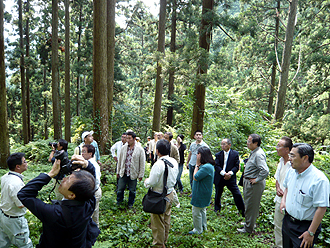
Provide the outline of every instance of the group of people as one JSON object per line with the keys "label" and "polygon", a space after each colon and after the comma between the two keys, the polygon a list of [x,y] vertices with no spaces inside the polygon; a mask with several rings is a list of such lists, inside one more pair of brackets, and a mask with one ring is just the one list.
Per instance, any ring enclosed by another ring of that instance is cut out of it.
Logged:
{"label": "group of people", "polygon": [[[98,206],[102,194],[100,183],[99,151],[92,132],[87,131],[82,134],[82,143],[76,148],[72,159],[74,164],[79,164],[81,169],[65,177],[59,177],[61,161],[54,158],[56,150],[67,152],[67,141],[60,139],[48,158],[54,164],[48,174],[42,173],[24,186],[22,173],[28,169],[24,153],[12,153],[7,160],[9,172],[1,178],[0,227],[0,247],[9,247],[13,244],[19,247],[33,247],[29,235],[28,224],[24,216],[27,208],[42,222],[43,228],[38,247],[92,247],[99,233]],[[213,157],[210,148],[203,140],[203,133],[198,129],[194,134],[195,141],[191,143],[186,164],[189,174],[193,223],[193,228],[188,234],[200,234],[207,230],[206,208],[211,204],[213,185],[215,189],[214,209],[217,213],[221,211],[221,196],[226,186],[232,194],[239,213],[245,218],[242,228],[236,229],[240,233],[252,233],[255,228],[263,192],[269,172],[265,153],[261,147],[261,137],[257,134],[248,135],[247,144],[250,154],[245,163],[241,179],[243,188],[243,198],[238,187],[236,174],[240,169],[239,153],[231,148],[232,144],[230,139],[226,138],[221,141],[222,150]],[[293,143],[289,137],[282,137],[276,147],[280,160],[275,174],[276,184],[274,223],[275,243],[276,247],[313,247],[321,229],[321,222],[329,203],[329,182],[326,176],[312,164],[314,157],[313,147],[304,143]],[[152,230],[154,247],[165,247],[169,234],[172,204],[179,205],[178,197],[176,191],[183,192],[181,177],[184,165],[184,153],[186,149],[183,135],[179,135],[174,143],[172,132],[156,133],[153,140],[148,136],[148,158],[140,143],[136,141],[136,134],[131,130],[127,130],[111,148],[112,155],[117,164],[116,170],[117,180],[117,206],[124,205],[124,190],[129,189],[128,208],[132,208],[135,201],[137,182],[144,178],[146,159],[150,159],[152,165],[149,176],[144,182],[145,187],[159,193],[163,191],[163,180],[166,160],[168,169],[166,196],[168,200],[164,214],[151,214],[150,226]],[[53,179],[60,183],[55,190],[57,199],[50,205],[35,197],[41,189]]]}

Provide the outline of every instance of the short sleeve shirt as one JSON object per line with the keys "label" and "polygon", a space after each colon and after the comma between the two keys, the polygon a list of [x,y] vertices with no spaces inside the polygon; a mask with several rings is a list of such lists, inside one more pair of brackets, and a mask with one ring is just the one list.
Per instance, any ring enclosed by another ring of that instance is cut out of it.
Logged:
{"label": "short sleeve shirt", "polygon": [[201,141],[198,145],[195,140],[190,146],[189,150],[191,153],[191,157],[189,163],[190,165],[195,166],[197,161],[197,152],[200,147],[204,146],[209,148],[209,146],[203,141]]}

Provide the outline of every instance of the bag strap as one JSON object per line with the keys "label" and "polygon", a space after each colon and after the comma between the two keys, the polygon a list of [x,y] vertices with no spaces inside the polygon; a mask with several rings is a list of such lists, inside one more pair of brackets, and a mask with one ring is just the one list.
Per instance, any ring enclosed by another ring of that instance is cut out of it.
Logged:
{"label": "bag strap", "polygon": [[174,167],[168,160],[164,159],[160,159],[162,160],[163,160],[163,161],[165,165],[165,169],[163,179],[163,186],[164,184],[163,191],[163,197],[165,197],[166,196],[168,187],[167,186],[168,168],[169,165],[172,169]]}

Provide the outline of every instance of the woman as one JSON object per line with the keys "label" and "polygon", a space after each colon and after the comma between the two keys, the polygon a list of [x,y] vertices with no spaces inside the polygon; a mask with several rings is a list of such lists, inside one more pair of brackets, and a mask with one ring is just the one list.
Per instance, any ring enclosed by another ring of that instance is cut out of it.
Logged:
{"label": "woman", "polygon": [[183,143],[184,136],[181,134],[179,134],[177,138],[177,144],[176,144],[178,148],[180,158],[179,167],[179,172],[177,177],[177,181],[175,187],[177,187],[180,193],[183,193],[183,185],[181,181],[181,176],[183,171],[184,159],[184,152],[186,149],[186,145],[184,144]]}
{"label": "woman", "polygon": [[198,149],[197,154],[197,160],[195,168],[193,175],[193,183],[191,205],[192,203],[192,210],[194,229],[188,233],[191,234],[202,234],[203,230],[207,230],[206,215],[206,208],[210,203],[212,193],[214,176],[214,168],[215,162],[213,158],[210,149],[207,147],[203,146]]}

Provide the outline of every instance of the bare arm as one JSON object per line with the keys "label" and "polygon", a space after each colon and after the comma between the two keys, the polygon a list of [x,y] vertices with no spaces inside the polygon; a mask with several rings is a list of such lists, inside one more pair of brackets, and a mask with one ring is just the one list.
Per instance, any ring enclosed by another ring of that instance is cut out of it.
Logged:
{"label": "bare arm", "polygon": [[189,153],[186,164],[187,168],[188,170],[189,168],[189,164],[191,157],[192,153],[190,151]]}

